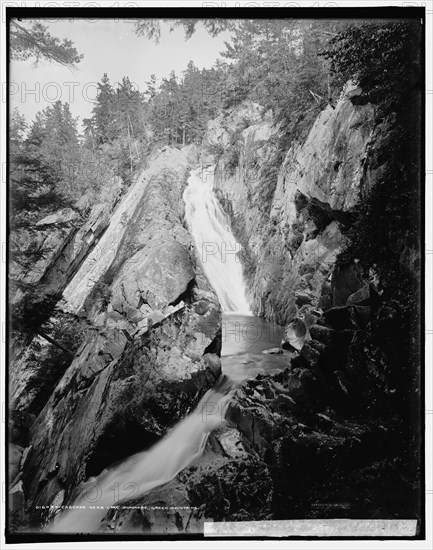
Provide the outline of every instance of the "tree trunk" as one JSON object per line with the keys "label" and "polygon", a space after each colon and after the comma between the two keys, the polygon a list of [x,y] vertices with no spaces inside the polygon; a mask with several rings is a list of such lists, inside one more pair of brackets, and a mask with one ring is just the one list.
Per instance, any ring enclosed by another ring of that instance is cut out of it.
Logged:
{"label": "tree trunk", "polygon": [[40,330],[37,330],[36,333],[37,334],[44,339],[56,347],[67,353],[73,358],[75,354],[70,350],[66,348],[55,340]]}

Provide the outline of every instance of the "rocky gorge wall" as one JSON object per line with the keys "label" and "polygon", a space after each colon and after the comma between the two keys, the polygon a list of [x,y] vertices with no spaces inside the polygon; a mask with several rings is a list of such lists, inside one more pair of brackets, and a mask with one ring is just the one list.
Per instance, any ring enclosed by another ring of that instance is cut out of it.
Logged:
{"label": "rocky gorge wall", "polygon": [[[326,308],[339,302],[337,293],[332,293],[331,278],[336,257],[345,242],[344,230],[351,220],[351,211],[358,201],[363,186],[367,185],[366,162],[373,134],[374,107],[369,103],[358,105],[351,102],[363,92],[353,84],[348,84],[335,106],[328,105],[317,118],[304,143],[295,143],[286,151],[278,151],[279,126],[273,122],[272,113],[263,113],[259,105],[251,103],[243,104],[228,115],[220,117],[209,124],[204,143],[206,151],[225,150],[220,156],[216,156],[217,164],[215,182],[216,192],[232,221],[235,232],[243,248],[243,259],[254,313],[281,324],[286,324],[294,320],[303,306]],[[343,284],[349,285],[341,302],[361,286],[355,274],[348,274]],[[284,156],[279,171],[274,171],[276,152]]]}
{"label": "rocky gorge wall", "polygon": [[99,473],[112,462],[149,446],[189,412],[220,375],[221,313],[217,298],[196,260],[191,236],[185,227],[182,194],[191,166],[198,161],[193,148],[177,149],[165,148],[154,153],[132,187],[119,204],[98,244],[86,257],[77,273],[64,290],[60,304],[63,310],[79,318],[86,327],[79,349],[31,427],[28,446],[22,455],[19,468],[15,469],[13,493],[16,499],[23,493],[32,522],[37,526],[47,512],[37,510],[37,506],[70,502],[82,481]]}

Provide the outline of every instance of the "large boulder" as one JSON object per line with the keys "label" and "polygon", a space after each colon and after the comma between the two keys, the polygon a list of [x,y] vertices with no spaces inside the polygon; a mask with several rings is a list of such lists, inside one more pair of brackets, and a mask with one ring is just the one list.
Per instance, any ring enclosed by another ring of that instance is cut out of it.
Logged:
{"label": "large boulder", "polygon": [[310,337],[307,327],[304,321],[299,318],[297,318],[289,324],[285,329],[284,336],[282,343],[282,347],[289,350],[293,348],[297,351],[301,350],[304,344]]}

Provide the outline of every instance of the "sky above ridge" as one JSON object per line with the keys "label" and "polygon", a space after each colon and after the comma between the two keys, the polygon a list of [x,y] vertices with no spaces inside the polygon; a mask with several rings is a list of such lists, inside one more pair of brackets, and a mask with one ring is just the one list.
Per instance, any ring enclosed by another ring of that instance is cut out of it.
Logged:
{"label": "sky above ridge", "polygon": [[104,20],[64,19],[56,21],[41,21],[53,36],[70,39],[80,54],[84,54],[84,58],[77,66],[77,70],[71,70],[58,64],[42,61],[35,67],[32,60],[20,61],[12,61],[10,65],[10,104],[12,109],[16,107],[25,117],[28,123],[35,118],[35,114],[57,100],[69,102],[73,116],[82,119],[90,116],[96,93],[96,84],[101,78],[103,73],[107,73],[112,83],[120,82],[123,76],[128,76],[140,91],[144,91],[151,74],[155,74],[158,79],[168,76],[173,69],[179,76],[191,59],[198,68],[210,68],[220,56],[219,52],[224,50],[224,41],[231,37],[226,31],[213,39],[200,25],[192,37],[186,41],[183,29],[177,28],[171,33],[168,24],[162,22],[160,44],[134,34],[134,20]]}

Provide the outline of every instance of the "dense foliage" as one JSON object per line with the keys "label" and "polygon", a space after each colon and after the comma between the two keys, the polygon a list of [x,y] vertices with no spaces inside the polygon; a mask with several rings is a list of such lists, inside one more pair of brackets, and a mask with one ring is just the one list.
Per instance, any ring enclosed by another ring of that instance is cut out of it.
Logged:
{"label": "dense foliage", "polygon": [[167,20],[153,19],[140,19],[135,22],[135,32],[137,36],[145,36],[146,38],[154,40],[158,43],[161,35],[161,21],[168,23],[171,31],[173,31],[176,27],[180,27],[184,29],[186,39],[190,38],[196,30],[199,23],[213,36],[216,36],[220,33],[227,30],[233,30],[236,26],[235,20],[213,18],[215,19],[197,19],[183,18],[181,19],[171,19]]}
{"label": "dense foliage", "polygon": [[133,173],[141,163],[147,152],[149,144],[149,132],[144,94],[137,89],[128,77],[123,77],[122,81],[114,88],[110,82],[108,75],[105,73],[98,85],[98,92],[92,113],[92,117],[83,121],[85,138],[84,143],[87,149],[100,156],[104,161],[115,167],[116,172],[122,179],[125,184],[129,185]]}
{"label": "dense foliage", "polygon": [[156,79],[153,74],[147,85],[147,90],[149,114],[149,123],[152,129],[153,137],[156,142],[172,145],[182,145],[201,142],[208,121],[217,115],[222,104],[221,91],[225,74],[219,63],[212,69],[199,69],[190,61],[187,67],[179,79],[172,70],[168,78],[163,78],[160,87],[156,86]]}
{"label": "dense foliage", "polygon": [[402,20],[390,22],[357,24],[349,26],[330,40],[328,48],[320,54],[330,62],[330,69],[337,84],[342,86],[348,78],[355,78],[366,94],[368,101],[379,105],[384,113],[401,109],[401,102],[411,91],[419,75],[419,65],[416,61],[419,55],[419,34],[416,30],[417,23]]}

